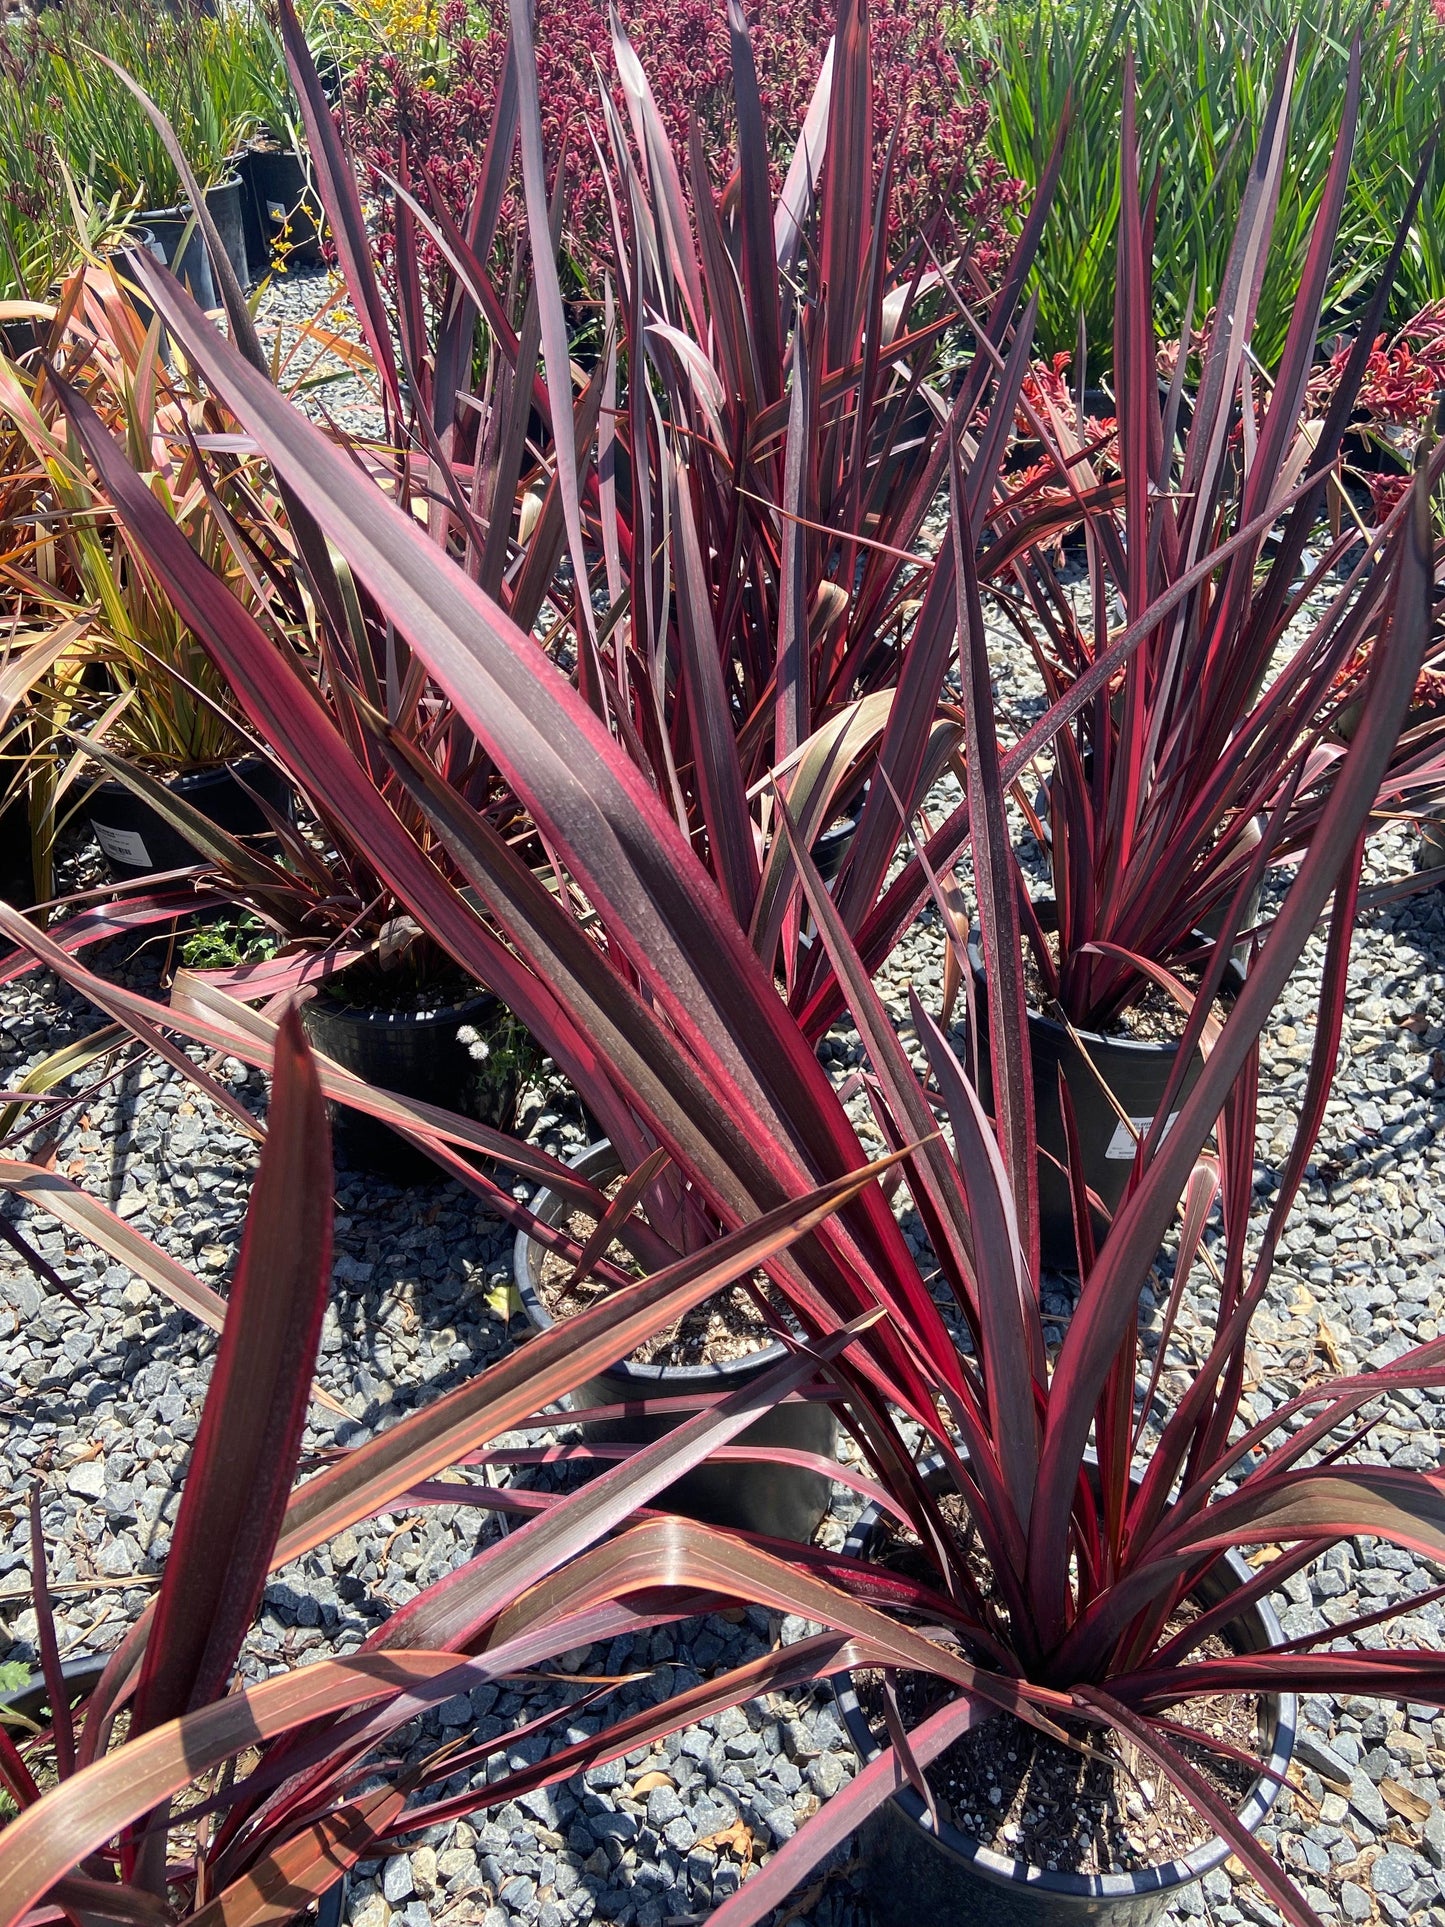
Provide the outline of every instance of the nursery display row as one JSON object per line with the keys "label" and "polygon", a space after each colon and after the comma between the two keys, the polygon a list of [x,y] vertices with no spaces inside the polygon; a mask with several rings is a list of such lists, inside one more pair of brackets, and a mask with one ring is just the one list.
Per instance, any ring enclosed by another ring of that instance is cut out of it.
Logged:
{"label": "nursery display row", "polygon": [[0,1544],[0,1923],[537,1923],[1004,1920],[1445,1921],[1445,1203],[1436,1133],[1445,1074],[1445,496],[1432,242],[1438,159],[1400,62],[1429,79],[1440,23],[1415,5],[1300,24],[1111,7],[952,10],[841,0],[756,17],[738,0],[664,10],[312,8],[109,6],[4,25],[6,76],[74,217],[30,220],[1,358],[0,1337],[7,1501]]}

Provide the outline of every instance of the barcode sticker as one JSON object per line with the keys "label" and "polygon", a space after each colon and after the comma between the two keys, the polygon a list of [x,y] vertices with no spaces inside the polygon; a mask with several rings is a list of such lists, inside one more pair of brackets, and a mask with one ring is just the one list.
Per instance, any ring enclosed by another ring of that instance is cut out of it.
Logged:
{"label": "barcode sticker", "polygon": [[93,827],[103,853],[115,862],[148,869],[153,867],[152,860],[141,836],[137,832],[113,828],[94,822]]}
{"label": "barcode sticker", "polygon": [[[1153,1122],[1153,1115],[1132,1117],[1127,1126],[1122,1119],[1117,1122],[1112,1136],[1105,1150],[1105,1157],[1112,1160],[1133,1160],[1135,1153],[1137,1140],[1146,1134]],[[1176,1111],[1169,1115],[1165,1128],[1165,1135],[1176,1121],[1180,1112]]]}

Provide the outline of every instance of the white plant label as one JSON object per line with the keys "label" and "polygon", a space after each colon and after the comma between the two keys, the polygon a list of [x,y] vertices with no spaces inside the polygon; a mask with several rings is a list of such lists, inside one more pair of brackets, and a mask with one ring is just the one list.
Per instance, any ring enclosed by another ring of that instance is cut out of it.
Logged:
{"label": "white plant label", "polygon": [[103,854],[116,862],[148,869],[153,867],[151,858],[142,837],[138,833],[105,826],[97,822],[92,824]]}
{"label": "white plant label", "polygon": [[[1122,1120],[1118,1121],[1104,1154],[1107,1159],[1132,1161],[1135,1154],[1137,1141],[1147,1133],[1153,1122],[1152,1116],[1132,1117],[1128,1125]],[[1165,1135],[1173,1126],[1179,1114],[1176,1110],[1169,1115],[1165,1128]]]}

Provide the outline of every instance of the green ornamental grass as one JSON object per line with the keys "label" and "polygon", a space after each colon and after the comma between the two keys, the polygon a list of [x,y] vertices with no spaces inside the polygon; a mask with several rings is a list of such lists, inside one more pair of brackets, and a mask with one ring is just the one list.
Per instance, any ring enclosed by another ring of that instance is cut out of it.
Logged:
{"label": "green ornamental grass", "polygon": [[[1125,54],[1136,52],[1142,178],[1158,182],[1155,247],[1161,297],[1178,325],[1193,285],[1196,322],[1215,302],[1272,83],[1291,33],[1299,35],[1292,117],[1297,143],[1280,202],[1253,348],[1272,367],[1283,345],[1294,290],[1318,213],[1354,35],[1362,41],[1362,93],[1358,140],[1324,328],[1344,327],[1387,254],[1413,178],[1439,120],[1445,82],[1445,31],[1432,0],[1246,0],[984,0],[956,29],[969,54],[995,63],[986,91],[994,113],[991,139],[1007,170],[1033,186],[1042,176],[1068,99],[1072,118],[1060,185],[1034,276],[1039,298],[1038,342],[1047,353],[1076,349],[1082,316],[1092,373],[1105,372],[1113,321],[1115,239],[1119,208],[1117,161]],[[1395,323],[1445,295],[1445,161],[1436,160],[1409,250],[1395,281]]]}
{"label": "green ornamental grass", "polygon": [[105,66],[101,54],[131,72],[159,103],[178,133],[197,176],[208,185],[226,176],[228,157],[264,123],[282,131],[291,117],[280,46],[260,0],[237,0],[212,14],[168,7],[159,0],[67,0],[64,8],[50,4],[5,30],[0,75],[0,142],[12,120],[28,118],[36,137],[26,145],[24,180],[44,175],[58,159],[100,199],[135,207],[170,205],[180,197],[180,184],[162,144],[140,105]]}

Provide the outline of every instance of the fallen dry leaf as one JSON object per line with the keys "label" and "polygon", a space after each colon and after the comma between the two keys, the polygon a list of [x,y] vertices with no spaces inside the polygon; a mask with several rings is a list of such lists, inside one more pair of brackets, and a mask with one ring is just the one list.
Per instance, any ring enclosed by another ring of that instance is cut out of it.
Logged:
{"label": "fallen dry leaf", "polygon": [[1403,1817],[1412,1821],[1424,1821],[1432,1811],[1430,1803],[1411,1789],[1389,1778],[1384,1778],[1379,1783],[1379,1790],[1386,1804]]}
{"label": "fallen dry leaf", "polygon": [[1316,1347],[1324,1357],[1331,1370],[1337,1372],[1343,1371],[1343,1361],[1330,1328],[1325,1321],[1321,1318],[1316,1338]]}
{"label": "fallen dry leaf", "polygon": [[755,1849],[755,1839],[750,1829],[742,1819],[738,1818],[728,1828],[720,1830],[699,1840],[698,1845],[718,1852],[726,1850],[734,1854],[743,1862],[744,1870],[751,1866]]}
{"label": "fallen dry leaf", "polygon": [[641,1774],[632,1784],[632,1798],[639,1798],[653,1790],[663,1787],[674,1787],[675,1783],[669,1774],[660,1770],[654,1770]]}
{"label": "fallen dry leaf", "polygon": [[422,1514],[416,1514],[405,1518],[394,1528],[385,1541],[378,1563],[384,1562],[396,1540],[422,1522]]}
{"label": "fallen dry leaf", "polygon": [[1319,1804],[1311,1799],[1303,1784],[1303,1768],[1295,1761],[1288,1771],[1286,1777],[1296,1803],[1301,1803],[1314,1815],[1318,1818]]}

